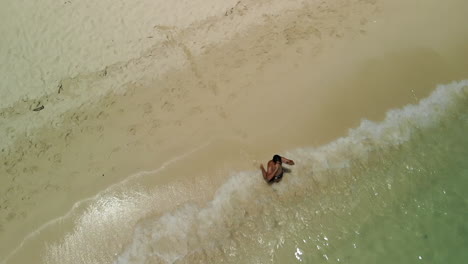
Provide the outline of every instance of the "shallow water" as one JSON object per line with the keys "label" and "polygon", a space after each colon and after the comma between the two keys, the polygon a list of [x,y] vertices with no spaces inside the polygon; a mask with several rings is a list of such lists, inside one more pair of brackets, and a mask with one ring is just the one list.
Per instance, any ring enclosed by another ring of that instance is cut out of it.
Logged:
{"label": "shallow water", "polygon": [[[49,245],[45,261],[49,263],[224,263],[291,263],[295,261],[309,263],[335,262],[356,263],[413,263],[417,261],[432,263],[460,263],[468,256],[465,250],[468,240],[468,196],[463,192],[468,180],[468,141],[465,136],[468,129],[468,81],[439,86],[429,97],[414,105],[388,112],[385,120],[378,123],[363,121],[360,127],[351,130],[348,136],[321,147],[292,150],[287,156],[295,159],[297,164],[281,183],[270,188],[251,172],[239,172],[220,187],[211,202],[199,204],[181,202],[177,208],[164,213],[155,213],[151,206],[163,197],[171,197],[158,192],[141,190],[104,196],[90,205],[83,215],[77,218],[75,231],[59,243]],[[183,191],[174,187],[169,190],[175,193]]]}
{"label": "shallow water", "polygon": [[372,154],[371,163],[354,163],[349,171],[331,171],[326,173],[328,177],[334,178],[333,182],[316,196],[306,198],[298,203],[299,207],[290,212],[301,215],[300,233],[293,231],[282,247],[273,255],[278,258],[278,263],[284,263],[294,255],[298,260],[308,263],[334,262],[357,263],[414,263],[418,261],[429,263],[463,263],[468,256],[465,249],[468,242],[467,229],[468,209],[467,196],[464,190],[468,180],[468,141],[465,136],[468,129],[466,118],[467,112],[466,106],[458,112],[444,120],[434,128],[420,130],[411,140],[389,151],[377,151]]}

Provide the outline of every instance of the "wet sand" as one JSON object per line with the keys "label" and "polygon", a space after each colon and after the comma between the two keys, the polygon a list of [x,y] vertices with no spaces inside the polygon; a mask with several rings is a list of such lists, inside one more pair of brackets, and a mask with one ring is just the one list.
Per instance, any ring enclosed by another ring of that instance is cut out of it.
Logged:
{"label": "wet sand", "polygon": [[[179,202],[190,199],[206,202],[233,171],[254,170],[274,153],[280,153],[302,146],[318,146],[346,134],[348,129],[357,126],[362,119],[381,120],[387,110],[416,102],[430,93],[437,84],[467,78],[468,41],[457,27],[464,19],[457,2],[445,11],[428,4],[415,21],[414,14],[418,7],[368,2],[340,2],[335,6],[324,3],[318,6],[308,5],[301,9],[263,16],[263,22],[249,27],[227,41],[203,46],[203,33],[219,24],[212,20],[197,24],[185,31],[161,30],[168,37],[163,46],[148,50],[143,57],[117,68],[109,67],[102,79],[88,81],[96,76],[64,81],[64,93],[70,92],[75,86],[105,83],[105,78],[144,69],[144,73],[117,91],[109,92],[101,99],[66,112],[51,122],[60,122],[57,126],[48,125],[35,130],[33,137],[18,137],[13,146],[2,153],[2,193],[0,232],[0,255],[6,256],[20,244],[26,236],[52,219],[65,215],[77,201],[90,197],[140,171],[152,171],[166,164],[164,173],[158,172],[144,179],[145,185],[160,186],[178,183],[188,192]],[[53,237],[58,238],[69,229],[63,228],[57,234],[52,232],[27,240],[20,252],[27,253],[13,256],[10,263],[27,263],[43,251],[42,242],[34,243],[29,241],[51,241]],[[151,62],[162,54],[168,59],[177,58],[181,67],[171,67],[163,74],[152,74]],[[238,5],[227,11],[226,16],[240,17],[250,9]],[[442,24],[433,18],[436,14],[452,18]],[[167,204],[166,211],[178,204]],[[181,158],[169,164],[165,162],[178,157]]]}

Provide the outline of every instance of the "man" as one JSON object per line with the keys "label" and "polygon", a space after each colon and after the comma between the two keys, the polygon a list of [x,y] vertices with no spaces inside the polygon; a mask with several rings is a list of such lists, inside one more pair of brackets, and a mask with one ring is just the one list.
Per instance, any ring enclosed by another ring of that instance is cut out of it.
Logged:
{"label": "man", "polygon": [[269,161],[267,165],[267,170],[265,170],[262,163],[260,167],[262,171],[263,177],[269,184],[280,181],[283,175],[283,170],[282,163],[285,163],[289,165],[294,165],[294,161],[288,159],[280,156],[278,155],[274,155],[272,160]]}

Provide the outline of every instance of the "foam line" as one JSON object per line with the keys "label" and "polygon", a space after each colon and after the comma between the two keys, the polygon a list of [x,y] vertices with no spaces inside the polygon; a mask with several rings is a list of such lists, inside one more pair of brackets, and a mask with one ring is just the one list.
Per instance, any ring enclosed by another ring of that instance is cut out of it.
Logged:
{"label": "foam line", "polygon": [[92,197],[83,199],[76,202],[68,212],[64,215],[57,218],[51,220],[47,222],[34,231],[28,234],[16,248],[12,252],[8,254],[0,264],[7,264],[8,260],[18,252],[24,245],[27,241],[33,238],[39,234],[45,229],[50,226],[71,216],[75,210],[81,206],[82,204],[93,200],[97,200],[103,194],[109,192],[113,189],[120,185],[122,185],[133,179],[147,175],[159,173],[171,165],[202,149],[206,147],[213,142],[210,140],[199,146],[185,153],[165,162],[158,168],[153,170],[147,171],[141,171],[132,175],[117,183],[111,185],[99,193]]}

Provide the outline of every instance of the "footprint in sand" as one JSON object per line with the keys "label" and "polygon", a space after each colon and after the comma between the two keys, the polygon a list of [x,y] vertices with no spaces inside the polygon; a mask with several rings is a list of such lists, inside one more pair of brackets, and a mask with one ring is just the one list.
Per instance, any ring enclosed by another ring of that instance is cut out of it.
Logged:
{"label": "footprint in sand", "polygon": [[146,114],[151,114],[153,112],[153,108],[152,104],[148,102],[149,103],[145,103],[142,108],[143,108],[143,112],[146,116]]}
{"label": "footprint in sand", "polygon": [[137,131],[136,126],[137,125],[131,125],[133,126],[129,126],[128,133],[130,135],[135,136]]}

